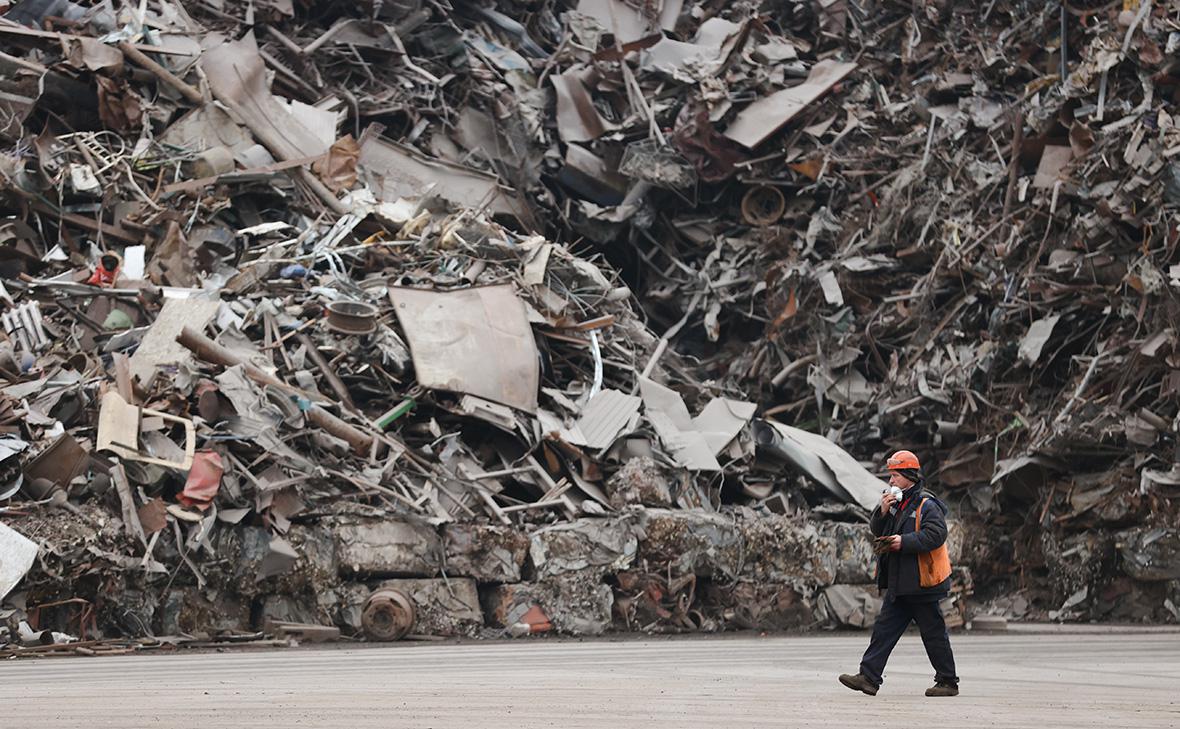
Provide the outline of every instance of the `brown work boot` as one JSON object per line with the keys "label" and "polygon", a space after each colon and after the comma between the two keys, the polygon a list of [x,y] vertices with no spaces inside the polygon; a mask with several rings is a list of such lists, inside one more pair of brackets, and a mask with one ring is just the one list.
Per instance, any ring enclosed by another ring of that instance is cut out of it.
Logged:
{"label": "brown work boot", "polygon": [[851,689],[860,691],[868,695],[873,696],[877,695],[878,687],[860,673],[854,675],[846,674],[839,675],[839,680],[842,684]]}
{"label": "brown work boot", "polygon": [[959,692],[958,686],[941,682],[937,682],[934,686],[926,690],[925,695],[928,697],[944,697],[957,696]]}

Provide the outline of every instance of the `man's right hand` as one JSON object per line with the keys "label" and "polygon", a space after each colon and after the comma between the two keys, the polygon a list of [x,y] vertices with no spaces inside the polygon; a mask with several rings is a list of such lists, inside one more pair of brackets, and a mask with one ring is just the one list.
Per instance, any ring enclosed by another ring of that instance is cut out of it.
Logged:
{"label": "man's right hand", "polygon": [[880,509],[882,514],[888,514],[893,505],[896,503],[896,498],[892,493],[887,491],[888,492],[883,493],[881,498]]}

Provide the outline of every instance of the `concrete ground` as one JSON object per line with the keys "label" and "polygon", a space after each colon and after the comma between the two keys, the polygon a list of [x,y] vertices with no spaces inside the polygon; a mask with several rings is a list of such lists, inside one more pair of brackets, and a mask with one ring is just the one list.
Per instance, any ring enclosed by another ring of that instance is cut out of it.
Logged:
{"label": "concrete ground", "polygon": [[399,644],[377,647],[10,661],[0,666],[0,715],[5,726],[20,728],[251,727],[429,728],[548,727],[721,727],[838,727],[842,729],[874,727],[1103,727],[1180,727],[1180,633],[1093,635],[957,635],[952,638],[963,686],[958,698],[928,699],[922,695],[932,678],[918,635],[907,634],[893,655],[881,693],[871,698],[839,685],[836,674],[855,669],[868,635],[742,637],[578,642],[542,640],[464,644]]}

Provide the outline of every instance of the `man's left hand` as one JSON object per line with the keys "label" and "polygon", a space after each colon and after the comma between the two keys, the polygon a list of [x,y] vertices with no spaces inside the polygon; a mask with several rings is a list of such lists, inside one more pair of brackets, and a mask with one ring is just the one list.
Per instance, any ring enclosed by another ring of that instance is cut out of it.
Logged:
{"label": "man's left hand", "polygon": [[899,535],[893,535],[888,539],[890,540],[888,548],[888,551],[893,552],[897,552],[901,550],[902,542],[902,537]]}

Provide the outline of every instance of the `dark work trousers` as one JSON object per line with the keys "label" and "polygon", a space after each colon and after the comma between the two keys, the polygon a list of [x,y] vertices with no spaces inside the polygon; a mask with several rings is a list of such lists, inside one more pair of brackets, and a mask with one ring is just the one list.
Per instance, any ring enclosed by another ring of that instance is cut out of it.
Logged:
{"label": "dark work trousers", "polygon": [[937,600],[933,600],[928,596],[894,596],[887,593],[880,613],[875,622],[871,640],[860,665],[860,673],[875,685],[880,686],[883,680],[883,672],[891,652],[911,622],[916,621],[929,659],[935,670],[935,681],[956,686],[958,682],[948,632]]}

